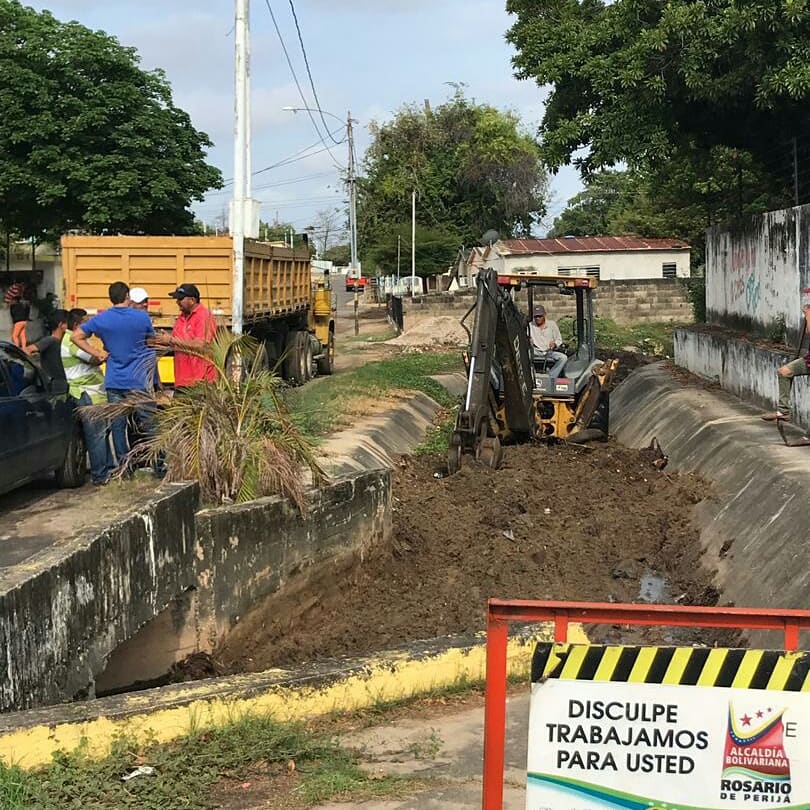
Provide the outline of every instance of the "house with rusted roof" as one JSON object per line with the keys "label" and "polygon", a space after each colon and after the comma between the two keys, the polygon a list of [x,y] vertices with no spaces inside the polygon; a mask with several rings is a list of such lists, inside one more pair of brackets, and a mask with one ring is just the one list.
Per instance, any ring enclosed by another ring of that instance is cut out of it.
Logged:
{"label": "house with rusted roof", "polygon": [[681,240],[670,238],[648,238],[633,236],[591,236],[536,239],[522,239],[500,240],[484,250],[483,267],[495,269],[500,275],[520,270],[545,275],[571,276],[580,275],[593,276],[605,281],[688,278],[690,274],[690,246]]}

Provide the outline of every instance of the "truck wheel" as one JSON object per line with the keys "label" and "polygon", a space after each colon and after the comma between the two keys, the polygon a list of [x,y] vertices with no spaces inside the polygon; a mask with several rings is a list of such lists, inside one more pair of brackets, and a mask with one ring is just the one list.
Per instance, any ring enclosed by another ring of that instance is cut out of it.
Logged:
{"label": "truck wheel", "polygon": [[331,375],[334,369],[335,349],[335,338],[334,333],[330,331],[326,349],[322,357],[318,358],[317,363],[318,375]]}
{"label": "truck wheel", "polygon": [[305,332],[301,332],[302,338],[302,348],[303,378],[305,382],[311,380],[314,375],[314,356],[311,339],[309,333]]}
{"label": "truck wheel", "polygon": [[86,447],[81,423],[76,419],[73,430],[62,465],[56,472],[55,479],[57,486],[64,488],[76,488],[82,486],[85,481],[87,464],[86,459]]}
{"label": "truck wheel", "polygon": [[311,368],[312,362],[312,355],[308,333],[301,331],[289,332],[285,347],[285,357],[283,363],[283,376],[295,385],[302,385],[307,382],[311,373],[307,375],[307,367]]}

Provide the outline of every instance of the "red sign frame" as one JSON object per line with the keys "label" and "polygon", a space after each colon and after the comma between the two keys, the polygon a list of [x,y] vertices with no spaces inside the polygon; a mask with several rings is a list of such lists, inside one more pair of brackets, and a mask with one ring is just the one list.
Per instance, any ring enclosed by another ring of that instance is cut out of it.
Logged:
{"label": "red sign frame", "polygon": [[736,608],[731,607],[593,603],[489,599],[487,616],[487,642],[484,741],[484,765],[482,799],[482,810],[503,810],[506,717],[508,627],[510,622],[553,622],[555,642],[568,641],[568,629],[571,622],[602,625],[653,626],[780,631],[784,634],[784,649],[791,652],[798,649],[800,632],[810,630],[810,610]]}

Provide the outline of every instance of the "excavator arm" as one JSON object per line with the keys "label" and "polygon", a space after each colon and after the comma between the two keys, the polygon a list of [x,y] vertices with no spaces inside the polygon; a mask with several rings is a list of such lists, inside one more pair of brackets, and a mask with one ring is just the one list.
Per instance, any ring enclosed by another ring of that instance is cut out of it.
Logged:
{"label": "excavator arm", "polygon": [[465,454],[471,455],[495,468],[502,460],[499,434],[521,439],[528,438],[533,429],[532,366],[526,319],[515,304],[509,292],[499,287],[497,274],[493,269],[479,273],[469,356],[467,391],[450,443],[448,463],[451,474],[458,469]]}

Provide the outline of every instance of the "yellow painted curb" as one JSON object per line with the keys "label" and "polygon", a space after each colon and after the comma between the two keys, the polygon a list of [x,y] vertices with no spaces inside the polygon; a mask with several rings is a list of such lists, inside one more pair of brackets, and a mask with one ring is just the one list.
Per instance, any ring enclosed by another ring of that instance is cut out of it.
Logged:
{"label": "yellow painted curb", "polygon": [[[28,769],[48,764],[56,752],[71,752],[82,746],[89,757],[101,758],[108,754],[115,739],[124,736],[141,743],[151,740],[165,743],[202,728],[223,726],[249,715],[266,715],[281,722],[300,720],[412,698],[457,685],[483,682],[485,675],[486,648],[480,636],[474,642],[425,650],[412,649],[345,664],[340,670],[295,672],[280,670],[186,684],[96,700],[85,704],[74,704],[6,715],[0,724],[0,760]],[[509,640],[507,668],[510,676],[528,676],[536,642],[552,640],[550,627]],[[570,641],[588,641],[579,625],[570,626]]]}

